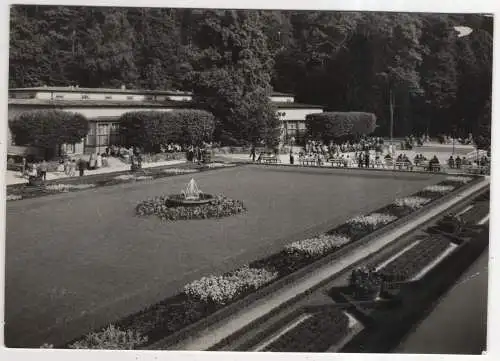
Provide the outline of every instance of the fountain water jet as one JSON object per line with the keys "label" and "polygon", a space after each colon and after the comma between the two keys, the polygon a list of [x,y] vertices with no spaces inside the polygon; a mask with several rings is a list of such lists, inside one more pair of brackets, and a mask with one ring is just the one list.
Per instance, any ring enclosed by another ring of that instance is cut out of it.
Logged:
{"label": "fountain water jet", "polygon": [[191,179],[184,189],[181,192],[181,194],[175,194],[168,196],[166,201],[166,205],[170,207],[185,206],[194,206],[208,203],[212,201],[214,197],[210,194],[203,193],[199,188],[195,180]]}
{"label": "fountain water jet", "polygon": [[198,200],[200,199],[200,195],[204,193],[199,189],[197,184],[193,178],[192,178],[183,191],[182,189],[182,195],[183,193],[185,199],[188,200]]}

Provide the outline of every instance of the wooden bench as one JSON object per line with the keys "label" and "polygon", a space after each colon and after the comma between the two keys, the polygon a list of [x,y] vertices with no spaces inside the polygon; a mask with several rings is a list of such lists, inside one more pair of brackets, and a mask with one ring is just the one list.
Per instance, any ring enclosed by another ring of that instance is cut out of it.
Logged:
{"label": "wooden bench", "polygon": [[402,169],[408,170],[412,170],[413,168],[413,166],[410,162],[406,162],[402,161],[404,162],[395,162],[394,167],[401,170]]}
{"label": "wooden bench", "polygon": [[327,160],[328,163],[331,163],[331,166],[334,167],[343,167],[345,163],[345,159],[343,158],[332,158]]}
{"label": "wooden bench", "polygon": [[271,156],[263,156],[260,161],[262,162],[260,163],[272,164],[276,164],[280,162],[280,161],[277,157]]}
{"label": "wooden bench", "polygon": [[314,166],[318,165],[318,161],[315,159],[303,159],[300,161],[303,166]]}

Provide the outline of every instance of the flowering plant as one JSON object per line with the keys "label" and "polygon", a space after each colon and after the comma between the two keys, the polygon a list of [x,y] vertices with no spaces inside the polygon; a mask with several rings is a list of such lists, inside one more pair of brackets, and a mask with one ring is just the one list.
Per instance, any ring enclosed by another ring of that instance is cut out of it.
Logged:
{"label": "flowering plant", "polygon": [[375,228],[382,224],[387,224],[392,222],[397,219],[397,217],[389,214],[377,213],[372,214],[363,216],[359,216],[351,219],[347,221],[348,224],[353,225],[359,225],[371,228]]}
{"label": "flowering plant", "polygon": [[472,177],[460,176],[450,176],[446,178],[446,181],[454,182],[459,183],[465,184],[471,181],[472,181],[473,178]]}
{"label": "flowering plant", "polygon": [[95,184],[50,184],[45,186],[45,189],[49,191],[60,192],[68,192],[71,190],[79,190],[93,188],[95,187]]}
{"label": "flowering plant", "polygon": [[422,197],[406,197],[404,198],[400,198],[395,200],[394,204],[399,207],[406,207],[415,210],[420,208],[431,201],[431,199]]}
{"label": "flowering plant", "polygon": [[123,174],[125,175],[121,175],[114,177],[116,180],[124,180],[124,181],[128,180],[135,179],[135,176],[131,174]]}
{"label": "flowering plant", "polygon": [[6,199],[7,201],[11,201],[20,200],[22,199],[22,196],[21,195],[13,194],[7,194]]}
{"label": "flowering plant", "polygon": [[325,254],[329,252],[333,249],[343,246],[351,241],[348,237],[345,236],[332,234],[333,235],[323,234],[316,237],[294,242],[284,247],[287,253],[299,253],[304,254],[308,256],[319,256]]}
{"label": "flowering plant", "polygon": [[446,193],[455,189],[455,187],[450,185],[431,185],[426,187],[422,190],[425,191],[435,193]]}
{"label": "flowering plant", "polygon": [[173,168],[168,168],[163,170],[162,169],[162,173],[169,174],[181,174],[194,173],[199,171],[196,169],[191,169]]}
{"label": "flowering plant", "polygon": [[167,205],[169,198],[168,196],[161,196],[139,203],[136,207],[136,214],[140,216],[156,215],[166,221],[197,219],[220,218],[244,212],[246,210],[242,202],[238,200],[234,200],[221,196],[216,196],[208,203],[195,206],[177,206],[171,207]]}
{"label": "flowering plant", "polygon": [[123,174],[125,175],[120,175],[115,177],[114,179],[122,181],[135,180],[149,180],[154,178],[151,176],[139,176],[132,174]]}
{"label": "flowering plant", "polygon": [[231,163],[221,163],[215,162],[207,165],[208,168],[213,168],[228,167],[232,167],[235,165]]}
{"label": "flowering plant", "polygon": [[103,330],[98,332],[91,332],[82,339],[70,345],[69,348],[74,349],[100,349],[123,350],[131,350],[138,346],[147,342],[147,337],[143,337],[138,333],[131,330],[124,331],[112,325]]}
{"label": "flowering plant", "polygon": [[246,265],[239,269],[225,275],[211,275],[192,282],[184,286],[184,293],[188,296],[204,302],[212,302],[220,305],[224,305],[230,302],[247,291],[257,289],[277,278],[278,272],[271,272],[265,269],[251,268]]}

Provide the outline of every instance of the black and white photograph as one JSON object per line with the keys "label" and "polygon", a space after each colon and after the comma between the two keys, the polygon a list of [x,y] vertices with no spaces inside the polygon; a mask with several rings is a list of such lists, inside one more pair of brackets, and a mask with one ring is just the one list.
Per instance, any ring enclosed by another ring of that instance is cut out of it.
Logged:
{"label": "black and white photograph", "polygon": [[492,118],[494,13],[210,8],[28,4],[9,5],[7,91],[5,121],[5,262],[3,344],[8,349],[69,350],[212,351],[286,353],[482,355],[489,348],[490,190],[492,167]]}

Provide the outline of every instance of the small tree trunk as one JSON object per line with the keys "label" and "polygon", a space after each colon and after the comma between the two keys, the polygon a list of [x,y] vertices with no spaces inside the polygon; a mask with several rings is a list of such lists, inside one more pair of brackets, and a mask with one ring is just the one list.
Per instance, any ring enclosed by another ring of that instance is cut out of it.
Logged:
{"label": "small tree trunk", "polygon": [[389,90],[389,97],[390,115],[390,135],[391,145],[393,141],[394,117],[394,105],[393,92],[391,88]]}

